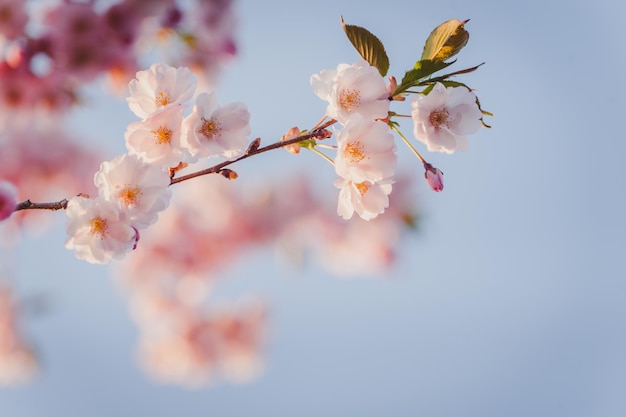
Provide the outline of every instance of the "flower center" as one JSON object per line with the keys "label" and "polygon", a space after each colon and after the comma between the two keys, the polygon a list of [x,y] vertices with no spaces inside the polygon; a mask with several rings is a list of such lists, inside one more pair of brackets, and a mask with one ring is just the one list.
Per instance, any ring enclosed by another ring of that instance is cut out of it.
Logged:
{"label": "flower center", "polygon": [[345,147],[345,158],[351,163],[358,163],[367,157],[364,152],[364,146],[358,141],[348,143]]}
{"label": "flower center", "polygon": [[362,183],[354,184],[354,185],[362,196],[364,196],[370,188],[370,184],[366,182],[360,182]]}
{"label": "flower center", "polygon": [[433,111],[430,115],[429,120],[432,126],[436,129],[437,129],[442,125],[447,125],[448,119],[449,119],[449,115],[448,111],[444,108]]}
{"label": "flower center", "polygon": [[214,118],[210,118],[209,121],[202,117],[202,125],[199,132],[209,139],[213,139],[214,137],[219,136],[222,130],[221,124],[218,120]]}
{"label": "flower center", "polygon": [[141,190],[137,187],[131,187],[130,185],[126,185],[119,193],[119,197],[126,206],[129,206],[137,204],[140,198],[141,194]]}
{"label": "flower center", "polygon": [[350,89],[345,89],[340,92],[339,99],[339,103],[341,107],[347,112],[351,112],[360,105],[360,93],[358,90]]}
{"label": "flower center", "polygon": [[154,136],[157,144],[169,144],[171,140],[173,134],[172,130],[171,130],[165,126],[161,126],[155,130],[151,130],[151,132]]}
{"label": "flower center", "polygon": [[107,220],[100,217],[96,217],[92,219],[90,224],[91,228],[90,233],[92,235],[96,235],[103,239],[106,233],[108,227]]}
{"label": "flower center", "polygon": [[156,94],[155,99],[155,104],[157,108],[165,107],[166,106],[172,102],[172,97],[168,92],[164,91],[163,91]]}

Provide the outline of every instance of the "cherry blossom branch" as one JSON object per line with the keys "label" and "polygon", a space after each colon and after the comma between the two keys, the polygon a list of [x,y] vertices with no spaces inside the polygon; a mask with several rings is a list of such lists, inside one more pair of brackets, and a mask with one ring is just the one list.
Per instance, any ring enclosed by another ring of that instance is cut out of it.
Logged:
{"label": "cherry blossom branch", "polygon": [[241,156],[233,160],[223,162],[209,168],[186,175],[176,178],[172,178],[170,185],[172,185],[194,178],[205,175],[219,173],[223,172],[224,168],[239,161],[243,160],[255,155],[311,139],[315,139],[320,140],[328,138],[333,134],[325,129],[336,122],[336,120],[330,120],[309,133],[295,138],[273,143],[264,147],[258,147],[260,142],[259,138],[252,142],[247,151]]}
{"label": "cherry blossom branch", "polygon": [[[260,142],[259,138],[251,142],[245,154],[240,157],[233,160],[223,162],[212,167],[186,175],[176,178],[171,179],[170,186],[190,179],[209,174],[222,173],[232,178],[236,178],[236,174],[229,170],[225,170],[224,168],[234,163],[265,152],[312,139],[320,140],[329,138],[333,134],[326,129],[337,121],[333,119],[328,121],[306,134],[295,138],[273,143],[264,147],[259,147]],[[67,208],[68,200],[63,199],[57,202],[35,203],[29,200],[18,203],[14,211],[29,210],[53,210],[51,211],[63,210]]]}

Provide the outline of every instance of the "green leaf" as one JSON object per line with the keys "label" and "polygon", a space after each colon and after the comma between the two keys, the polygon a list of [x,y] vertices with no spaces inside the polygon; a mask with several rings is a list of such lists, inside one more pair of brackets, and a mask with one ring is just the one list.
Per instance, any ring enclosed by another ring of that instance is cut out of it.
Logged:
{"label": "green leaf", "polygon": [[414,69],[407,71],[403,77],[401,82],[392,95],[394,96],[403,92],[412,87],[419,85],[422,81],[425,78],[440,70],[452,65],[455,61],[448,62],[427,60],[421,60],[415,63]]}
{"label": "green leaf", "polygon": [[461,21],[452,19],[443,23],[432,31],[425,44],[421,59],[438,60],[444,60],[457,54],[467,43],[469,39],[469,34],[464,28],[465,23],[469,20]]}
{"label": "green leaf", "polygon": [[451,65],[457,61],[455,60],[450,62],[446,62],[435,60],[421,60],[417,61],[413,69],[419,72],[419,78],[424,78],[429,76],[436,72],[445,68]]}
{"label": "green leaf", "polygon": [[377,37],[367,30],[359,26],[349,25],[346,24],[341,16],[341,24],[348,38],[359,54],[371,65],[377,68],[381,76],[385,76],[389,68],[389,60],[382,43]]}

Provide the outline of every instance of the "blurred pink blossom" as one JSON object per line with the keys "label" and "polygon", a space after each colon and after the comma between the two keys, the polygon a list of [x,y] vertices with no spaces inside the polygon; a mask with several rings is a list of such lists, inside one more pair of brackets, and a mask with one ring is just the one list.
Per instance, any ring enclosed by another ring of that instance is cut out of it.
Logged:
{"label": "blurred pink blossom", "polygon": [[23,33],[28,20],[28,16],[25,8],[26,0],[0,0],[0,35],[4,35],[9,40],[17,38]]}
{"label": "blurred pink blossom", "polygon": [[17,205],[17,190],[13,184],[7,181],[0,180],[0,221],[1,221],[9,217],[14,211]]}
{"label": "blurred pink blossom", "polygon": [[151,320],[140,321],[139,359],[147,372],[162,382],[194,386],[214,381],[220,376],[234,382],[245,382],[257,376],[262,368],[261,350],[265,341],[265,308],[258,302],[245,302],[222,307],[214,307],[209,310],[168,303],[166,309],[152,310],[157,315]]}
{"label": "blurred pink blossom", "polygon": [[13,292],[5,285],[0,288],[0,385],[10,385],[28,381],[38,372],[38,362],[32,350],[26,343],[20,334],[18,327],[17,306],[15,301]]}

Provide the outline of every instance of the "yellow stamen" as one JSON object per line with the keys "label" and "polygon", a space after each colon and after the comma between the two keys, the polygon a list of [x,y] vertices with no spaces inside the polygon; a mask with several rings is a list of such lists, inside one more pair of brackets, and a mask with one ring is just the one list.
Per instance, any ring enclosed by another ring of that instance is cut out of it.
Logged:
{"label": "yellow stamen", "polygon": [[429,116],[429,120],[432,125],[435,129],[437,129],[442,125],[447,125],[449,115],[448,111],[444,108],[433,111]]}
{"label": "yellow stamen", "polygon": [[209,139],[213,139],[214,137],[219,136],[222,130],[221,124],[217,119],[213,118],[207,120],[202,117],[202,125],[199,132]]}
{"label": "yellow stamen", "polygon": [[141,190],[137,187],[132,187],[128,185],[119,192],[119,197],[123,202],[127,206],[129,206],[137,204],[139,202],[141,194]]}
{"label": "yellow stamen", "polygon": [[164,92],[159,92],[155,97],[155,104],[157,108],[160,108],[165,106],[171,103],[172,101],[172,96],[166,91],[162,91]]}
{"label": "yellow stamen", "polygon": [[340,92],[339,99],[339,103],[342,108],[347,112],[351,112],[360,105],[360,93],[358,90],[350,89],[345,89]]}
{"label": "yellow stamen", "polygon": [[107,220],[100,217],[96,217],[92,219],[90,224],[91,228],[90,233],[92,235],[97,235],[102,239],[105,235],[108,227]]}
{"label": "yellow stamen", "polygon": [[169,144],[171,140],[173,133],[174,132],[165,126],[161,126],[155,130],[151,130],[151,132],[154,136],[157,144]]}
{"label": "yellow stamen", "polygon": [[347,144],[345,148],[345,156],[349,163],[356,163],[360,162],[364,159],[366,159],[366,155],[364,153],[364,148],[362,144],[358,141],[354,141]]}
{"label": "yellow stamen", "polygon": [[360,182],[362,183],[354,184],[354,185],[362,196],[364,196],[370,188],[371,185],[369,183],[365,182]]}

